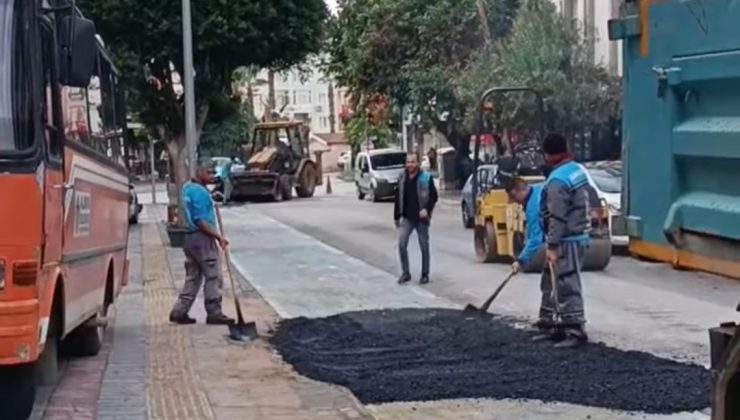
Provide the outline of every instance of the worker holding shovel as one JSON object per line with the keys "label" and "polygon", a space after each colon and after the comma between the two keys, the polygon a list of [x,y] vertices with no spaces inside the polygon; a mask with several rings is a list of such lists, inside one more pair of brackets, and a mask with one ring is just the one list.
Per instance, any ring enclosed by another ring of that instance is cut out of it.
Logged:
{"label": "worker holding shovel", "polygon": [[205,308],[207,313],[206,323],[210,325],[229,325],[235,321],[222,313],[222,282],[221,259],[219,247],[226,248],[228,242],[220,233],[216,224],[216,216],[211,195],[206,186],[213,181],[214,171],[212,162],[207,162],[200,165],[193,179],[185,184],[182,190],[186,227],[188,231],[184,244],[186,279],[182,290],[169,316],[170,322],[177,324],[193,324],[197,321],[187,315],[203,283],[204,287]]}
{"label": "worker holding shovel", "polygon": [[529,185],[526,180],[517,177],[512,180],[506,188],[510,200],[523,206],[526,222],[526,240],[523,248],[516,260],[512,265],[512,272],[518,273],[524,265],[528,264],[541,247],[543,242],[543,236],[540,219],[540,205],[543,186],[542,184]]}
{"label": "worker holding shovel", "polygon": [[571,348],[578,347],[586,343],[588,339],[584,328],[585,318],[580,272],[585,250],[588,244],[590,225],[588,187],[588,179],[583,167],[575,162],[568,149],[567,140],[560,134],[550,134],[544,138],[543,146],[545,159],[552,169],[545,182],[541,200],[540,213],[546,240],[546,267],[542,275],[541,287],[542,295],[538,326],[541,333],[534,338],[535,341],[554,340],[556,348]]}

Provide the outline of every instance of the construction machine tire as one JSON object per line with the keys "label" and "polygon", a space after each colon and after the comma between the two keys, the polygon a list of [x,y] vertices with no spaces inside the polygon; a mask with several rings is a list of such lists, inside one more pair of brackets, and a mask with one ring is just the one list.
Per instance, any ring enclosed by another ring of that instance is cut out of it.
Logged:
{"label": "construction machine tire", "polygon": [[521,271],[525,273],[542,273],[545,266],[545,247],[543,246],[534,254],[531,260],[522,266]]}
{"label": "construction machine tire", "polygon": [[602,271],[606,269],[610,262],[612,250],[611,241],[607,238],[601,238],[597,239],[592,239],[589,244],[586,250],[582,267],[582,271]]}
{"label": "construction machine tire", "polygon": [[[528,273],[541,273],[543,269],[545,261],[545,247],[543,246],[532,256],[531,260],[521,266],[521,272]],[[526,245],[526,239],[523,232],[518,231],[513,234],[514,258],[518,257]]]}
{"label": "construction machine tire", "polygon": [[317,173],[316,168],[312,163],[307,163],[304,167],[301,173],[300,177],[299,182],[295,189],[298,197],[303,198],[308,198],[313,196],[315,191],[317,177]]}
{"label": "construction machine tire", "polygon": [[273,198],[272,196],[274,202],[279,202],[283,201],[284,197],[284,189],[281,182],[279,180],[278,183],[274,188],[273,194]]}
{"label": "construction machine tire", "polygon": [[497,237],[494,223],[491,221],[487,221],[484,226],[476,226],[474,233],[474,241],[477,257],[480,262],[487,263],[496,262],[500,257],[497,250]]}
{"label": "construction machine tire", "polygon": [[293,189],[290,183],[288,182],[281,182],[281,186],[283,190],[283,200],[287,201],[292,199],[293,197],[292,191]]}

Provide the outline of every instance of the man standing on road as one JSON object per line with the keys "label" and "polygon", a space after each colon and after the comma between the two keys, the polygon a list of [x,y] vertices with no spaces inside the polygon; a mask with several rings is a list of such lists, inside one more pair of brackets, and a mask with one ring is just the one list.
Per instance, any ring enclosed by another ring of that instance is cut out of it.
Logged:
{"label": "man standing on road", "polygon": [[[545,183],[541,200],[541,218],[546,238],[546,256],[547,266],[544,270],[541,283],[542,301],[538,325],[541,333],[533,339],[537,341],[554,340],[556,348],[572,348],[581,346],[587,342],[587,335],[584,328],[585,318],[580,269],[589,238],[590,222],[588,187],[588,179],[583,167],[575,162],[568,150],[567,141],[561,134],[549,134],[544,140],[543,146],[546,163],[553,168]],[[553,300],[552,290],[551,271],[549,267],[553,268],[556,279],[557,300]],[[555,314],[560,314],[560,320],[556,319]],[[555,312],[555,303],[559,306]]]}
{"label": "man standing on road", "polygon": [[223,199],[223,204],[228,204],[230,201],[233,189],[233,185],[230,177],[232,165],[236,158],[232,157],[229,161],[224,164],[219,175],[223,183],[224,190]]}
{"label": "man standing on road", "polygon": [[537,184],[530,186],[523,178],[516,177],[507,185],[506,190],[511,200],[523,206],[526,222],[526,240],[523,248],[516,260],[512,265],[512,272],[518,273],[524,265],[528,264],[539,250],[543,243],[543,235],[540,218],[540,206],[543,184]]}
{"label": "man standing on road", "polygon": [[400,178],[396,195],[394,209],[394,218],[396,226],[399,230],[399,239],[398,244],[402,273],[398,281],[399,284],[404,284],[411,280],[407,249],[410,236],[413,231],[417,232],[422,258],[422,269],[420,284],[429,284],[430,257],[429,244],[429,230],[432,214],[438,198],[433,178],[430,173],[420,170],[418,156],[411,152],[406,158],[406,170]]}
{"label": "man standing on road", "polygon": [[169,321],[178,324],[194,324],[196,320],[189,317],[188,313],[197,296],[200,286],[204,284],[204,296],[207,315],[206,323],[210,325],[221,325],[230,324],[235,321],[222,313],[222,269],[219,248],[225,249],[229,242],[218,233],[212,198],[206,186],[213,181],[213,162],[201,164],[194,178],[183,186],[182,196],[187,233],[184,246],[186,277],[185,283],[177,301],[171,311]]}

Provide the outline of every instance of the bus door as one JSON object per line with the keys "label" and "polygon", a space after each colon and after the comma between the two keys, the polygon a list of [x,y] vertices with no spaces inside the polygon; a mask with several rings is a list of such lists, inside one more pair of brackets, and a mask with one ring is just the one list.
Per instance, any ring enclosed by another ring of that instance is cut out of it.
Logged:
{"label": "bus door", "polygon": [[65,183],[63,167],[63,161],[61,105],[59,101],[59,87],[57,83],[55,34],[51,23],[45,19],[41,19],[40,32],[42,50],[43,90],[44,107],[42,120],[44,125],[43,133],[45,138],[46,154],[44,165],[40,166],[36,178],[44,177],[44,234],[43,265],[57,264],[61,261],[64,239],[64,216],[66,212],[65,204],[71,199],[72,189]]}

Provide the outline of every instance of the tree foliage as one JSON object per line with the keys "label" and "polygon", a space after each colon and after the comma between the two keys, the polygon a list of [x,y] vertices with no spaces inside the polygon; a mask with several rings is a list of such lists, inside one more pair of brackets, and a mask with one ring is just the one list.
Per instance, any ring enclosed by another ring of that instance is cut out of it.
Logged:
{"label": "tree foliage", "polygon": [[[536,89],[544,96],[547,110],[546,126],[551,130],[566,131],[575,127],[602,124],[617,116],[620,108],[620,90],[618,78],[609,75],[603,67],[594,64],[588,49],[577,33],[557,12],[554,6],[546,0],[526,0],[517,16],[510,36],[479,52],[467,68],[456,80],[458,94],[471,109],[477,108],[480,95],[486,88],[497,86],[528,87]],[[519,97],[510,96],[503,98],[496,98],[494,111],[497,122],[507,127],[532,127],[538,124],[532,103]],[[473,114],[467,117],[467,124],[473,126]]]}
{"label": "tree foliage", "polygon": [[[235,69],[252,66],[282,69],[301,62],[309,54],[318,52],[321,46],[323,29],[328,13],[324,0],[210,0],[192,2],[192,19],[194,52],[195,88],[198,137],[206,122],[212,105],[231,96],[231,78]],[[166,142],[173,164],[175,181],[180,185],[186,180],[184,128],[184,113],[177,74],[182,74],[183,64],[181,0],[163,0],[156,2],[141,0],[77,0],[77,6],[96,22],[97,28],[105,40],[121,73],[124,86],[129,90],[129,108],[137,113],[140,121],[151,128]]]}
{"label": "tree foliage", "polygon": [[257,122],[250,104],[232,100],[217,106],[222,109],[216,109],[212,110],[213,117],[205,125],[200,139],[199,154],[203,156],[223,156],[228,157],[235,156],[243,158],[242,147],[250,141],[256,122]]}
{"label": "tree foliage", "polygon": [[[389,98],[393,109],[400,110],[405,109],[420,115],[425,126],[437,128],[458,151],[460,159],[467,159],[469,132],[460,124],[466,112],[465,104],[458,99],[453,80],[466,66],[475,53],[486,44],[488,39],[498,40],[508,34],[519,0],[345,0],[340,2],[340,12],[330,26],[327,50],[329,57],[327,68],[340,84],[351,89],[357,114],[363,112],[367,99],[379,93]],[[479,3],[483,3],[484,17],[480,12]]]}

